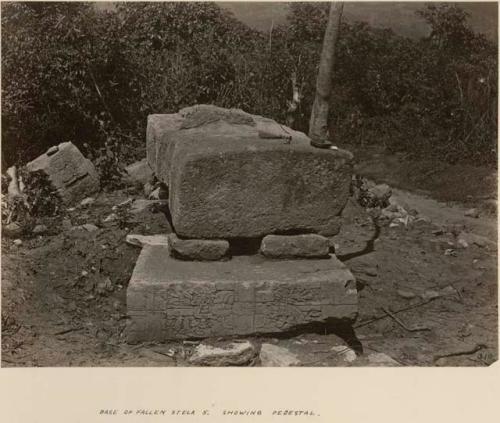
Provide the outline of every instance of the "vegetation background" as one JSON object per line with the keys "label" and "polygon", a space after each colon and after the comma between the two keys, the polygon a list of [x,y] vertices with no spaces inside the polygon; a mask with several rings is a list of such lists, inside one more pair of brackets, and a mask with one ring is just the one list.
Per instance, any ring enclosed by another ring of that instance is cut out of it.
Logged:
{"label": "vegetation background", "polygon": [[[72,141],[86,154],[91,154],[105,179],[111,168],[144,156],[145,120],[149,113],[172,113],[183,107],[197,103],[211,103],[226,107],[233,107],[285,121],[287,105],[292,96],[291,74],[296,75],[303,96],[295,122],[297,129],[306,131],[312,103],[320,49],[326,21],[328,3],[291,3],[287,9],[286,21],[265,32],[251,28],[237,19],[229,10],[214,3],[121,3],[110,9],[97,8],[91,3],[2,3],[2,165],[22,164],[42,153],[50,146],[65,141]],[[430,28],[427,34],[413,38],[397,34],[390,29],[375,28],[365,23],[344,19],[339,42],[330,118],[333,141],[359,145],[382,145],[391,151],[404,151],[416,157],[434,156],[448,163],[466,162],[496,167],[497,149],[497,101],[498,47],[496,42],[473,30],[469,24],[467,12],[452,3],[421,4],[416,16]]]}

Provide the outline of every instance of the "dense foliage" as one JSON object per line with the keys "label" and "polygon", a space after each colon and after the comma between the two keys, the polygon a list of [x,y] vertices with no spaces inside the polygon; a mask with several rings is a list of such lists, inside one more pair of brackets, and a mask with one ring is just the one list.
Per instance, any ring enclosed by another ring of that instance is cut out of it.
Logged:
{"label": "dense foliage", "polygon": [[[21,163],[45,151],[49,145],[71,140],[84,151],[105,154],[109,159],[99,161],[108,174],[112,164],[144,154],[145,117],[151,113],[168,113],[196,103],[212,103],[227,107],[237,107],[285,121],[287,103],[292,97],[292,74],[296,75],[302,94],[302,101],[295,122],[297,129],[306,130],[314,92],[316,72],[328,5],[324,3],[291,3],[287,24],[274,28],[266,34],[250,29],[214,3],[119,3],[114,10],[102,11],[87,3],[2,3],[2,152],[4,164]],[[497,46],[469,29],[466,15],[460,8],[444,4],[428,5],[419,15],[430,25],[430,36],[417,40],[405,38],[387,30],[373,28],[364,23],[345,22],[340,36],[332,102],[331,133],[335,141],[360,144],[381,143],[394,150],[404,150],[419,155],[432,154],[450,162],[471,160],[477,163],[496,163],[497,105]]]}

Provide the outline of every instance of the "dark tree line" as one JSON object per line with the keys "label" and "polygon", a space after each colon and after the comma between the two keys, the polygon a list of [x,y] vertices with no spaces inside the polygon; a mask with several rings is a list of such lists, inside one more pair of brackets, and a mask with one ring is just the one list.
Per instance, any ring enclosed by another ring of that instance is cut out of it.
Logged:
{"label": "dark tree line", "polygon": [[[262,33],[249,28],[214,3],[120,3],[115,10],[99,11],[90,3],[2,3],[2,153],[4,164],[22,163],[45,151],[48,146],[70,140],[81,148],[110,159],[101,161],[105,166],[143,156],[146,116],[151,113],[169,113],[195,103],[212,103],[226,107],[237,107],[286,122],[294,85],[300,92],[300,103],[295,113],[294,127],[307,132],[314,96],[319,59],[328,10],[328,3],[291,3],[287,24],[273,28],[272,33]],[[449,162],[466,161],[487,164],[496,164],[497,116],[497,45],[469,29],[465,12],[460,7],[434,3],[418,13],[430,26],[430,36],[420,39],[409,39],[384,29],[375,29],[362,22],[343,22],[337,48],[329,121],[334,127],[334,141],[361,144],[379,143],[389,148],[425,156],[430,153]]]}

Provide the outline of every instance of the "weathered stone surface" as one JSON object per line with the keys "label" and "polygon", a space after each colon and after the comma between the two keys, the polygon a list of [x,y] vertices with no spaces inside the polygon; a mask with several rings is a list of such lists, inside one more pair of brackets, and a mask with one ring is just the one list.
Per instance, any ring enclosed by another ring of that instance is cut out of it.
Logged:
{"label": "weathered stone surface", "polygon": [[288,367],[300,365],[300,361],[296,355],[292,353],[286,348],[271,344],[265,343],[261,345],[260,358],[260,362],[262,367]]}
{"label": "weathered stone surface", "polygon": [[[321,150],[310,147],[308,137],[304,134],[282,126],[272,120],[246,113],[240,110],[229,110],[203,105],[184,109],[174,115],[152,115],[148,117],[147,145],[148,161],[160,181],[169,185],[170,194],[169,203],[176,232],[186,238],[223,238],[256,237],[274,233],[282,233],[292,230],[301,230],[331,236],[338,233],[340,225],[339,216],[348,198],[352,169],[352,154],[342,150]],[[274,138],[260,138],[259,133],[272,133]],[[292,137],[290,143],[284,143],[280,136]],[[189,118],[201,112],[201,118]],[[188,119],[195,121],[186,125]]]}
{"label": "weathered stone surface", "polygon": [[147,183],[153,177],[153,172],[147,161],[147,159],[145,158],[126,167],[125,170],[127,174],[126,179],[131,182],[136,182],[142,184]]}
{"label": "weathered stone surface", "polygon": [[47,226],[42,224],[39,224],[35,226],[32,231],[33,234],[43,234],[47,232],[48,230]]}
{"label": "weathered stone surface", "polygon": [[351,177],[351,155],[345,152],[315,149],[306,142],[296,142],[288,145],[279,140],[264,140],[257,138],[226,137],[207,134],[202,136],[179,132],[172,136],[179,140],[173,155],[170,176],[170,194],[169,204],[175,229],[180,236],[195,238],[221,238],[254,237],[294,230],[317,233],[332,236],[339,232],[339,216],[347,201]]}
{"label": "weathered stone surface", "polygon": [[357,295],[354,276],[337,258],[315,260],[281,261],[267,260],[258,256],[237,256],[228,261],[208,262],[189,262],[169,258],[167,246],[145,246],[139,257],[127,290],[127,307],[130,318],[128,336],[130,342],[152,341],[283,332],[309,323],[322,322],[328,319],[355,320],[357,313]]}
{"label": "weathered stone surface", "polygon": [[190,364],[197,366],[210,366],[214,367],[231,366],[246,366],[253,365],[256,361],[258,357],[258,351],[254,345],[248,341],[242,342],[232,342],[226,345],[219,347],[203,344],[198,345],[195,349],[193,354],[189,360]]}
{"label": "weathered stone surface", "polygon": [[372,353],[368,355],[368,361],[371,366],[378,367],[395,367],[400,366],[400,364],[385,353]]}
{"label": "weathered stone surface", "polygon": [[170,141],[171,135],[180,129],[184,119],[181,114],[154,114],[148,116],[147,123],[146,137],[147,159],[149,165],[156,175],[162,175],[161,181],[168,185],[168,171],[170,163],[168,159],[171,155],[174,145]]}
{"label": "weathered stone surface", "polygon": [[63,201],[67,204],[72,204],[82,199],[99,190],[99,177],[95,168],[91,161],[85,158],[78,149],[70,142],[58,144],[57,148],[51,147],[46,154],[40,156],[26,165],[27,170],[31,172],[38,171],[43,171],[48,177]]}
{"label": "weathered stone surface", "polygon": [[211,240],[189,239],[179,239],[175,233],[170,233],[168,237],[169,252],[171,256],[180,259],[205,261],[220,260],[229,255],[229,242],[225,240]]}
{"label": "weathered stone surface", "polygon": [[319,258],[328,256],[330,247],[330,243],[329,239],[319,235],[313,234],[305,234],[301,235],[269,235],[263,238],[261,245],[261,253],[265,256],[271,258]]}
{"label": "weathered stone surface", "polygon": [[131,245],[137,246],[141,248],[146,245],[161,245],[168,246],[168,235],[166,234],[144,235],[136,234],[127,234],[126,238],[126,242]]}

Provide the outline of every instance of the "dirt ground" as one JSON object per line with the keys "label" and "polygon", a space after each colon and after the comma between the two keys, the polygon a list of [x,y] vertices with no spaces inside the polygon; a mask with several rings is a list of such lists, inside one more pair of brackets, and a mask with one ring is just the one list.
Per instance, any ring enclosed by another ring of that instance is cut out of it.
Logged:
{"label": "dirt ground", "polygon": [[[394,196],[403,207],[417,211],[416,220],[407,225],[383,226],[377,237],[374,225],[364,209],[351,200],[345,210],[342,232],[334,240],[338,247],[337,254],[357,277],[359,294],[359,316],[352,330],[342,331],[324,327],[319,333],[305,333],[277,338],[248,338],[256,343],[269,342],[285,347],[297,355],[302,366],[356,366],[377,365],[366,358],[373,352],[384,353],[403,366],[487,366],[498,359],[497,325],[498,317],[496,223],[496,208],[491,205],[496,196],[496,175],[489,170],[465,167],[440,167],[426,178],[408,178],[409,164],[400,156],[359,154],[357,172],[378,181],[386,181],[395,187]],[[131,189],[101,194],[92,205],[67,210],[62,218],[45,220],[49,233],[24,239],[22,245],[16,246],[10,238],[2,238],[2,366],[185,366],[196,341],[130,345],[124,341],[127,321],[125,297],[126,288],[140,249],[125,242],[126,233],[151,234],[170,230],[165,217],[159,210],[146,210],[139,213],[118,213],[113,207],[131,198],[141,198],[141,191]],[[460,248],[457,237],[462,230],[485,237],[491,241]],[[349,361],[333,347],[348,345],[359,354],[354,361]],[[473,204],[480,210],[480,218],[464,217],[465,206]],[[419,176],[431,165],[412,166]],[[78,225],[95,224],[98,230],[88,231]],[[116,220],[104,221],[113,212],[119,215]],[[366,245],[371,238],[374,251]],[[456,203],[439,203],[435,198]],[[431,177],[443,183],[428,182]],[[474,187],[471,181],[481,184]]]}

